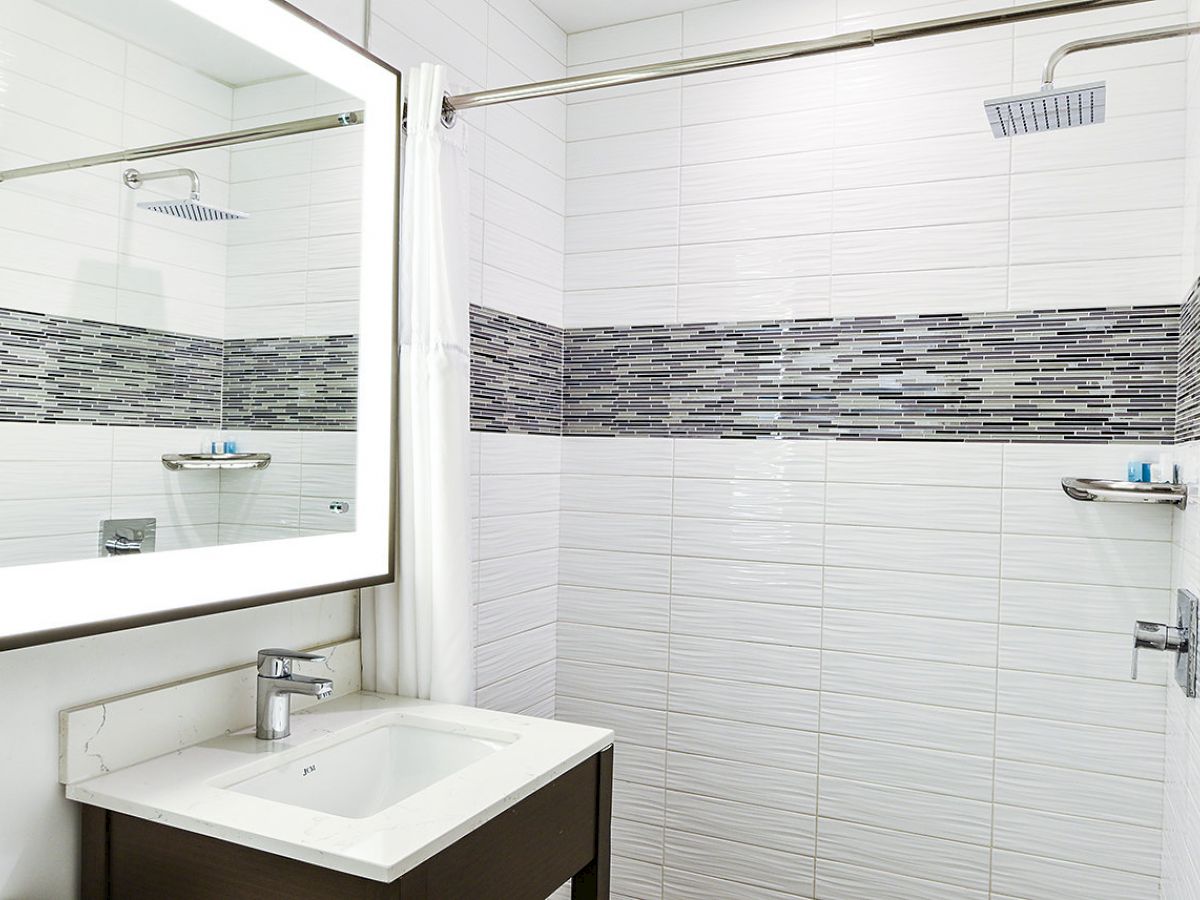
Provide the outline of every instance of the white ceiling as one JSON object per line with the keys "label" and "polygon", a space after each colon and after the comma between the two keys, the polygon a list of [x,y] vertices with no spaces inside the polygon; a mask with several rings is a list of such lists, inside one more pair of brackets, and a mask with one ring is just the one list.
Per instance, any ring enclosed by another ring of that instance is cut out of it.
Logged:
{"label": "white ceiling", "polygon": [[171,3],[154,0],[43,0],[50,6],[228,85],[237,86],[298,74],[295,67]]}
{"label": "white ceiling", "polygon": [[537,6],[566,32],[570,33],[637,20],[675,13],[711,5],[717,0],[601,0],[534,0]]}

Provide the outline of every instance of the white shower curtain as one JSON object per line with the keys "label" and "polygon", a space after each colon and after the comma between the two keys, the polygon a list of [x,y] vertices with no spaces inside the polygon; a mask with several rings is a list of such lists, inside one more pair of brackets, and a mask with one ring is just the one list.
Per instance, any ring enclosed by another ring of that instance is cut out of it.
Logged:
{"label": "white shower curtain", "polygon": [[407,77],[407,139],[404,147],[401,228],[400,313],[398,526],[396,583],[363,592],[363,683],[365,689],[454,703],[472,701],[469,480],[469,349],[467,165],[464,126],[446,129],[440,121],[446,74],[442,66],[420,65]]}

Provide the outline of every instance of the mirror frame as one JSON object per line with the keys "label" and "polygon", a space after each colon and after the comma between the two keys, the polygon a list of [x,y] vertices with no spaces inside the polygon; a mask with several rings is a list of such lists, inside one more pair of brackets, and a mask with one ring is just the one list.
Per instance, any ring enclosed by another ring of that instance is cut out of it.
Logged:
{"label": "mirror frame", "polygon": [[164,0],[206,20],[362,100],[364,105],[363,182],[373,187],[363,192],[358,340],[358,389],[356,457],[356,532],[172,551],[133,559],[101,558],[0,568],[0,651],[30,646],[391,582],[394,578],[395,470],[398,436],[396,405],[401,122],[400,72],[284,0]]}

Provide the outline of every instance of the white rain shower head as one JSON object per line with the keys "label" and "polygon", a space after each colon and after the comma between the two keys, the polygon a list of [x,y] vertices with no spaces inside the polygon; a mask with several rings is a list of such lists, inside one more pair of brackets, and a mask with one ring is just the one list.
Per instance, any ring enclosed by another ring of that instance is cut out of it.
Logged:
{"label": "white rain shower head", "polygon": [[223,221],[249,218],[247,213],[213,206],[200,202],[197,195],[188,198],[141,202],[136,205],[140,208],[196,222]]}
{"label": "white rain shower head", "polygon": [[1105,118],[1106,82],[1096,82],[1072,87],[1056,88],[1052,85],[1045,85],[1037,93],[987,100],[984,105],[995,138],[1008,138],[1016,135],[1050,131],[1086,125],[1103,123]]}
{"label": "white rain shower head", "polygon": [[139,208],[195,222],[227,221],[248,218],[249,214],[201,203],[199,196],[199,181],[197,173],[190,169],[176,169],[153,173],[142,173],[132,168],[124,171],[122,177],[125,184],[132,189],[138,189],[147,181],[166,178],[187,177],[191,180],[191,195],[187,198],[140,202],[136,204]]}

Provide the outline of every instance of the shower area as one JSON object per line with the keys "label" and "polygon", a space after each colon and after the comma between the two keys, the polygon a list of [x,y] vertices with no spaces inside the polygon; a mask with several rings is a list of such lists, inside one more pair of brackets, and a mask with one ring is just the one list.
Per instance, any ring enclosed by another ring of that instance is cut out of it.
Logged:
{"label": "shower area", "polygon": [[[468,87],[448,100],[479,151],[473,313],[473,426],[476,433],[477,703],[615,728],[613,894],[626,899],[1180,900],[1200,896],[1193,845],[1200,831],[1196,703],[1175,680],[1175,653],[1141,651],[1137,681],[1130,680],[1134,621],[1176,624],[1176,590],[1198,588],[1194,504],[1090,502],[1064,494],[1063,478],[1125,481],[1130,461],[1154,463],[1195,483],[1195,282],[1198,63],[1187,4],[1165,0],[1020,21],[919,30],[913,23],[985,15],[992,3],[736,1],[649,10],[616,23],[546,3],[565,40],[494,2],[485,32],[443,5],[438,26],[373,17],[374,40],[404,27],[424,59],[435,46]],[[530,100],[473,108],[489,87],[566,78],[572,94],[534,86]],[[796,41],[821,52],[731,69],[708,64],[789,52],[745,49]],[[436,42],[443,26],[488,48],[480,57]]]}

